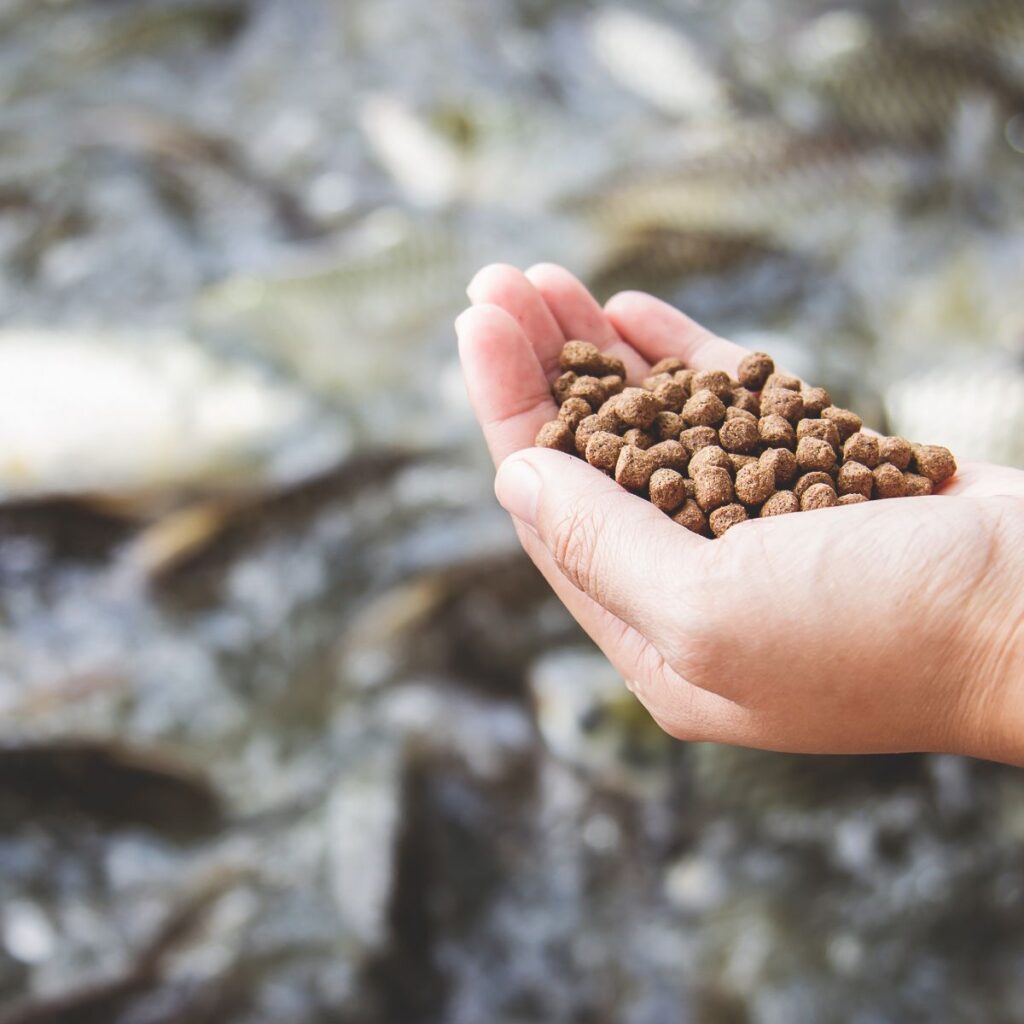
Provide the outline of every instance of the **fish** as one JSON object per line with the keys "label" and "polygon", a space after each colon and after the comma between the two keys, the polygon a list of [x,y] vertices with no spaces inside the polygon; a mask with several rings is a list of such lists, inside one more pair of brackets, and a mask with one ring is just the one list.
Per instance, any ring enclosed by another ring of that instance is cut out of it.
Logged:
{"label": "fish", "polygon": [[615,243],[597,268],[588,277],[588,282],[597,296],[603,300],[620,289],[642,287],[656,292],[685,278],[705,274],[724,274],[743,266],[778,255],[777,250],[755,238],[701,231],[678,231],[664,227],[651,227],[632,234]]}
{"label": "fish", "polygon": [[26,816],[36,821],[48,812],[91,821],[107,828],[139,826],[164,834],[196,837],[214,832],[220,825],[225,813],[216,790],[195,766],[182,764],[165,752],[107,740],[68,737],[57,739],[0,739],[0,818],[9,824]]}
{"label": "fish", "polygon": [[972,2],[951,4],[924,22],[921,32],[926,39],[934,39],[944,44],[969,48],[995,61],[1004,75],[1018,83],[1024,81],[1024,2],[1020,0],[972,0]]}
{"label": "fish", "polygon": [[[0,25],[7,34],[22,33],[28,44],[21,49],[9,48],[0,77],[0,93],[8,103],[52,89],[73,90],[76,82],[115,62],[153,54],[176,45],[208,47],[214,50],[227,48],[243,34],[250,21],[253,5],[246,0],[141,0],[127,4],[76,4],[59,12],[47,10],[43,27],[24,11],[2,12]],[[40,11],[40,5],[31,3],[32,13]]]}
{"label": "fish", "polygon": [[353,226],[338,249],[317,251],[278,264],[273,270],[256,269],[231,275],[206,287],[197,297],[192,314],[193,323],[204,335],[230,338],[262,353],[319,393],[345,401],[392,386],[396,376],[408,366],[413,337],[445,313],[454,311],[475,265],[462,238],[443,222],[430,222],[401,211],[381,209]]}
{"label": "fish", "polygon": [[251,363],[217,358],[192,337],[169,331],[87,331],[8,328],[0,333],[0,503],[26,502],[80,495],[108,496],[154,504],[174,494],[218,493],[303,479],[338,461],[351,447],[351,433],[342,420],[328,416],[302,391]]}
{"label": "fish", "polygon": [[958,111],[978,95],[990,97],[1006,114],[1024,109],[1024,88],[1001,70],[1000,66],[985,55],[967,47],[932,44],[910,37],[881,39],[826,64],[810,84],[826,108],[828,120],[856,136],[910,145],[936,146],[946,140],[957,121]]}
{"label": "fish", "polygon": [[76,125],[77,141],[83,153],[97,151],[131,155],[155,164],[154,182],[185,197],[186,206],[189,201],[189,173],[197,169],[211,169],[228,177],[234,191],[248,189],[264,200],[282,228],[283,234],[293,240],[312,239],[323,233],[324,229],[306,209],[293,191],[258,171],[237,144],[226,136],[205,130],[180,118],[151,109],[126,105],[96,108],[81,116]]}
{"label": "fish", "polygon": [[619,173],[563,203],[568,210],[581,214],[613,238],[653,230],[720,236],[737,236],[764,245],[791,248],[820,248],[830,233],[844,239],[856,227],[858,212],[892,204],[928,181],[927,166],[918,156],[889,145],[863,146],[839,134],[804,134],[765,120],[736,121],[712,136],[680,147],[682,155],[659,164]]}
{"label": "fish", "polygon": [[709,119],[722,117],[730,107],[726,91],[718,76],[705,59],[696,43],[678,27],[623,6],[600,7],[589,20],[588,37],[591,49],[598,60],[619,84],[647,100],[658,109],[670,116]]}
{"label": "fish", "polygon": [[170,587],[213,563],[222,565],[269,533],[299,528],[329,502],[356,497],[361,489],[371,487],[398,474],[415,459],[413,452],[389,448],[376,450],[365,449],[318,474],[279,486],[268,485],[199,499],[176,506],[142,524],[120,553],[122,563],[156,587]]}

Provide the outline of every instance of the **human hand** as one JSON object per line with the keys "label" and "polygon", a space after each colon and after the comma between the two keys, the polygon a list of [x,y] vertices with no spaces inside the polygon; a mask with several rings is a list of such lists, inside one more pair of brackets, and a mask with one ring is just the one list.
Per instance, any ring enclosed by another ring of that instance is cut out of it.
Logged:
{"label": "human hand", "polygon": [[602,307],[570,273],[544,263],[525,272],[497,264],[480,271],[468,287],[472,304],[455,324],[468,392],[495,462],[497,499],[512,514],[522,545],[554,590],[662,727],[675,737],[798,752],[948,751],[1024,763],[1024,472],[981,464],[968,464],[934,496],[872,502],[744,522],[714,542],[693,534],[579,458],[531,446],[539,426],[558,412],[548,390],[565,340],[583,338],[625,362],[630,383],[640,381],[653,361],[675,355],[695,369],[723,368],[734,375],[745,350],[712,334],[667,304],[639,292],[620,293]]}

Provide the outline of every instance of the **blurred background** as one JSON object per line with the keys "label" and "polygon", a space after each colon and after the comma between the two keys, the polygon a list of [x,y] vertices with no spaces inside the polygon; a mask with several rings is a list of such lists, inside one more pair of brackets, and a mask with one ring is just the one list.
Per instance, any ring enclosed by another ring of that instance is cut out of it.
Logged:
{"label": "blurred background", "polygon": [[1024,1],[740,0],[623,3],[535,0],[1,0],[0,22],[0,1023],[349,1022],[360,1024],[1002,1022],[1024,1021],[1024,780],[1016,770],[948,757],[808,758],[666,741],[527,565],[491,495],[491,474],[458,377],[451,323],[473,270],[486,261],[564,261],[604,298],[621,287],[648,288],[734,339],[764,349],[882,427],[949,445],[960,455],[1024,464]]}

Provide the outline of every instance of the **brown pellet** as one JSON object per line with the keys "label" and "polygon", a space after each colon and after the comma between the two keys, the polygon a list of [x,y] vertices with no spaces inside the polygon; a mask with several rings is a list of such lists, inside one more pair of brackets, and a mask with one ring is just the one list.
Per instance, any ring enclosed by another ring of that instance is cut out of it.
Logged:
{"label": "brown pellet", "polygon": [[859,463],[871,469],[875,468],[880,460],[880,447],[877,438],[861,431],[850,434],[843,446],[843,455],[845,460]]}
{"label": "brown pellet", "polygon": [[645,429],[651,425],[659,412],[663,411],[662,407],[653,394],[641,388],[627,387],[614,399],[614,411],[626,426]]}
{"label": "brown pellet", "polygon": [[724,403],[732,398],[733,388],[737,385],[726,372],[719,370],[696,371],[692,380],[691,389],[692,393],[696,393],[702,390],[709,390]]}
{"label": "brown pellet", "polygon": [[779,388],[798,392],[802,392],[802,381],[797,377],[793,375],[775,371],[767,379],[763,385],[764,389]]}
{"label": "brown pellet", "polygon": [[769,448],[763,452],[759,458],[759,462],[772,470],[777,487],[782,488],[792,482],[797,473],[797,466],[795,454],[787,448]]}
{"label": "brown pellet", "polygon": [[695,493],[697,502],[703,510],[707,512],[733,501],[734,493],[732,481],[728,471],[715,465],[700,469],[693,477],[695,486]]}
{"label": "brown pellet", "polygon": [[734,489],[736,497],[746,505],[759,505],[766,501],[776,489],[774,475],[770,467],[761,465],[758,461],[741,468],[736,474]]}
{"label": "brown pellet", "polygon": [[762,417],[758,422],[759,439],[765,444],[771,447],[780,447],[794,449],[796,444],[796,435],[792,424],[785,418],[778,414],[770,414]]}
{"label": "brown pellet", "polygon": [[817,483],[808,487],[803,493],[800,499],[800,506],[802,511],[806,511],[832,507],[837,504],[837,494],[830,484]]}
{"label": "brown pellet", "polygon": [[933,485],[931,480],[921,475],[905,471],[904,476],[906,491],[906,496],[926,496],[933,494]]}
{"label": "brown pellet", "polygon": [[945,447],[934,445],[914,445],[913,450],[913,466],[917,473],[927,478],[935,485],[941,484],[955,474],[957,468],[955,460],[951,452]]}
{"label": "brown pellet", "polygon": [[595,411],[609,398],[607,391],[599,378],[594,376],[580,376],[570,385],[568,393],[570,397],[578,397],[587,401]]}
{"label": "brown pellet", "polygon": [[707,446],[718,446],[719,442],[718,432],[713,427],[705,426],[697,426],[682,430],[678,438],[692,455],[697,451]]}
{"label": "brown pellet", "polygon": [[654,437],[646,431],[638,428],[630,428],[624,432],[622,436],[627,444],[643,449],[649,449],[655,442]]}
{"label": "brown pellet", "polygon": [[745,455],[733,453],[728,453],[730,461],[732,465],[734,475],[743,467],[750,464],[756,464],[758,461],[757,457],[750,455]]}
{"label": "brown pellet", "polygon": [[624,362],[621,358],[604,354],[605,374],[617,376],[626,381],[626,370]]}
{"label": "brown pellet", "polygon": [[563,345],[559,359],[559,364],[563,370],[571,370],[578,374],[599,377],[607,373],[605,359],[597,347],[591,343],[580,340],[570,340]]}
{"label": "brown pellet", "polygon": [[581,457],[585,457],[590,438],[598,431],[603,431],[611,433],[616,432],[606,430],[602,423],[600,414],[594,414],[587,417],[578,425],[575,436],[575,444],[576,450]]}
{"label": "brown pellet", "polygon": [[802,499],[803,495],[807,489],[818,484],[823,484],[833,488],[833,480],[829,474],[823,472],[813,471],[815,472],[806,473],[798,477],[793,487],[794,492],[798,498]]}
{"label": "brown pellet", "polygon": [[653,445],[646,451],[656,467],[672,469],[682,473],[687,467],[689,460],[689,456],[684,446],[678,440],[667,440]]}
{"label": "brown pellet", "polygon": [[615,468],[614,475],[617,483],[629,490],[637,492],[643,491],[646,487],[655,467],[647,452],[635,446],[627,444],[620,451]]}
{"label": "brown pellet", "polygon": [[842,443],[854,433],[861,430],[863,425],[861,418],[849,410],[833,406],[829,406],[822,410],[821,414],[823,418],[832,420],[836,424]]}
{"label": "brown pellet", "polygon": [[853,461],[847,461],[839,470],[837,476],[837,488],[840,495],[858,494],[867,499],[871,498],[874,485],[874,478],[871,470],[866,465]]}
{"label": "brown pellet", "polygon": [[773,414],[779,415],[795,425],[803,416],[804,412],[803,399],[798,392],[781,388],[766,388],[761,394],[761,413],[763,417]]}
{"label": "brown pellet", "polygon": [[620,453],[626,443],[624,439],[615,434],[604,431],[596,431],[589,436],[585,451],[585,458],[588,463],[605,472],[610,474],[614,473]]}
{"label": "brown pellet", "polygon": [[805,415],[812,417],[820,417],[823,410],[832,405],[831,397],[826,389],[818,387],[810,387],[805,385],[800,392],[804,402]]}
{"label": "brown pellet", "polygon": [[836,454],[834,448],[827,442],[815,437],[805,437],[797,442],[796,457],[798,467],[804,472],[817,471],[826,472],[832,470],[836,463]]}
{"label": "brown pellet", "polygon": [[683,369],[674,372],[672,376],[675,381],[683,386],[688,398],[692,394],[692,382],[695,372],[691,369]]}
{"label": "brown pellet", "polygon": [[663,409],[671,412],[680,413],[688,397],[686,389],[679,383],[669,378],[657,384],[653,391],[655,398],[660,402]]}
{"label": "brown pellet", "polygon": [[764,353],[756,352],[748,355],[740,362],[737,373],[740,384],[745,388],[755,392],[762,390],[766,381],[774,371],[774,363],[771,357]]}
{"label": "brown pellet", "polygon": [[890,463],[882,463],[873,470],[875,497],[882,499],[903,497],[906,493],[906,483],[903,473]]}
{"label": "brown pellet", "polygon": [[730,406],[726,408],[725,421],[740,419],[744,419],[752,423],[756,426],[758,422],[758,418],[754,414],[747,410],[742,409],[735,406]]}
{"label": "brown pellet", "polygon": [[552,393],[556,401],[560,404],[570,397],[570,389],[577,379],[577,374],[572,371],[566,371],[556,378],[552,385]]}
{"label": "brown pellet", "polygon": [[747,511],[741,504],[728,504],[712,511],[709,517],[709,524],[711,531],[716,538],[720,538],[731,528],[748,519]]}
{"label": "brown pellet", "polygon": [[719,429],[720,446],[728,452],[748,454],[756,450],[759,440],[758,429],[751,415],[750,419],[735,418],[726,420]]}
{"label": "brown pellet", "polygon": [[709,528],[706,516],[694,499],[688,498],[683,505],[672,517],[673,521],[694,533],[705,536]]}
{"label": "brown pellet", "polygon": [[753,392],[744,387],[733,388],[731,408],[746,411],[757,417],[760,415],[760,400]]}
{"label": "brown pellet", "polygon": [[831,420],[820,418],[804,418],[797,424],[796,435],[798,442],[806,437],[812,437],[824,441],[830,445],[838,455],[841,450],[841,444],[837,427]]}
{"label": "brown pellet", "polygon": [[560,419],[555,419],[542,425],[535,438],[535,445],[570,453],[574,450],[575,445],[573,433],[566,422]]}
{"label": "brown pellet", "polygon": [[653,392],[658,385],[664,382],[673,380],[672,375],[667,373],[655,374],[652,373],[643,379],[641,386],[645,389]]}
{"label": "brown pellet", "polygon": [[901,437],[884,437],[879,440],[879,461],[891,463],[899,469],[904,471],[908,469],[913,455],[913,448],[910,442]]}
{"label": "brown pellet", "polygon": [[761,508],[759,515],[763,518],[784,514],[788,514],[800,511],[800,501],[792,491],[782,490],[776,492],[767,499]]}
{"label": "brown pellet", "polygon": [[708,389],[696,390],[685,403],[682,412],[685,420],[692,426],[717,426],[723,422],[726,408],[721,399]]}
{"label": "brown pellet", "polygon": [[870,499],[859,493],[847,493],[839,497],[836,504],[842,506],[864,503]]}
{"label": "brown pellet", "polygon": [[613,396],[621,393],[625,385],[624,378],[618,374],[610,374],[599,378],[609,396]]}
{"label": "brown pellet", "polygon": [[670,514],[674,512],[684,504],[687,496],[684,476],[674,470],[667,468],[660,468],[653,472],[649,481],[649,493],[651,502],[662,511]]}
{"label": "brown pellet", "polygon": [[649,430],[659,440],[678,440],[681,433],[685,427],[685,422],[680,414],[673,412],[661,412],[656,417]]}
{"label": "brown pellet", "polygon": [[583,398],[570,397],[563,402],[559,410],[558,418],[565,422],[571,431],[576,431],[583,420],[593,414],[590,406]]}
{"label": "brown pellet", "polygon": [[706,467],[717,467],[730,472],[733,467],[728,454],[720,447],[716,445],[710,445],[700,449],[691,456],[689,464],[689,476],[695,479],[698,472]]}
{"label": "brown pellet", "polygon": [[670,374],[686,369],[685,364],[682,360],[677,357],[666,357],[656,362],[650,369],[651,376],[663,373]]}
{"label": "brown pellet", "polygon": [[625,425],[616,411],[616,398],[612,397],[601,406],[597,412],[597,416],[599,417],[600,429],[604,429],[614,432],[620,432],[625,429]]}

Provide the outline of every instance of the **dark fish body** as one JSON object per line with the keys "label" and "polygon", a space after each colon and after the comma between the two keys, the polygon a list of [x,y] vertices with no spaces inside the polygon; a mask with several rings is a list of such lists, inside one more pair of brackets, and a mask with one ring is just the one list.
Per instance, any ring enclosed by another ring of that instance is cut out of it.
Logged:
{"label": "dark fish body", "polygon": [[982,96],[1006,112],[1024,110],[1024,86],[1013,81],[983,50],[966,46],[925,44],[908,38],[875,42],[830,65],[814,86],[832,123],[855,135],[910,145],[935,145],[947,138],[963,105]]}

